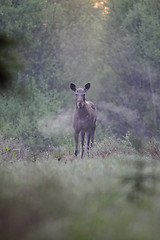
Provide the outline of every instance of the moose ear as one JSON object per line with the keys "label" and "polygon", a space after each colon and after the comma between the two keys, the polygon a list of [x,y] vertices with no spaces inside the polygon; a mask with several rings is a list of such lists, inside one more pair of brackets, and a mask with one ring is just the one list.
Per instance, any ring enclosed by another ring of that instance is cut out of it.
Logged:
{"label": "moose ear", "polygon": [[90,83],[87,83],[84,88],[85,92],[86,91],[90,89]]}
{"label": "moose ear", "polygon": [[76,91],[76,85],[72,83],[71,82],[70,87],[72,91]]}

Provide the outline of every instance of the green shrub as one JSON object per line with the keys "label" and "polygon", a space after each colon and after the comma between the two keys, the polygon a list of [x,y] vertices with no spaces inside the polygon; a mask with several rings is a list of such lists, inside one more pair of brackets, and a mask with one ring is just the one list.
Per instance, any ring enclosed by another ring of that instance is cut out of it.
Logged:
{"label": "green shrub", "polygon": [[25,91],[23,96],[20,96],[17,94],[20,89],[13,89],[12,93],[3,93],[0,97],[1,104],[0,109],[1,113],[0,118],[0,124],[1,132],[4,137],[8,138],[12,137],[13,138],[18,139],[25,145],[29,147],[33,150],[41,149],[45,149],[49,143],[54,145],[54,133],[50,138],[46,138],[41,130],[38,125],[38,121],[43,118],[50,114],[56,115],[59,108],[61,107],[62,103],[57,97],[56,92],[46,89],[48,88],[43,89],[43,93],[33,79],[29,79],[25,86]]}
{"label": "green shrub", "polygon": [[124,139],[117,139],[114,137],[110,137],[106,138],[102,141],[99,143],[95,142],[95,145],[93,151],[94,155],[98,157],[106,158],[108,156],[116,154],[120,155],[125,154],[129,154],[134,153],[134,149],[133,149],[127,135]]}

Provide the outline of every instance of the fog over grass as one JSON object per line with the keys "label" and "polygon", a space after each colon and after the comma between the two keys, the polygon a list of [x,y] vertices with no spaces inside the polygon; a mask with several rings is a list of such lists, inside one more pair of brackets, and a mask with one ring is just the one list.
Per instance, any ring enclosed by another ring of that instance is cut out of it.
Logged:
{"label": "fog over grass", "polygon": [[38,121],[38,127],[40,132],[46,137],[52,136],[52,135],[56,134],[60,134],[60,135],[68,133],[71,133],[72,129],[72,120],[73,110],[71,109],[63,109],[63,111],[62,111],[55,116],[55,114],[52,114],[52,113],[43,118]]}

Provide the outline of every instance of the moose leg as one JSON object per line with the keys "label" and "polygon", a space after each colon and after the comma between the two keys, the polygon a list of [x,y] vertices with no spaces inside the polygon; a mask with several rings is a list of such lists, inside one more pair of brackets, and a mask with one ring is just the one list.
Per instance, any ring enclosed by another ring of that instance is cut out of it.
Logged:
{"label": "moose leg", "polygon": [[91,142],[90,147],[92,148],[93,147],[94,139],[94,131],[92,131],[91,136]]}
{"label": "moose leg", "polygon": [[75,146],[75,156],[77,156],[78,152],[78,145],[79,133],[75,132],[74,134]]}
{"label": "moose leg", "polygon": [[94,130],[91,134],[91,142],[90,146],[92,158],[93,158],[93,154],[92,149],[94,141]]}
{"label": "moose leg", "polygon": [[81,160],[83,158],[84,148],[84,140],[85,132],[81,132]]}
{"label": "moose leg", "polygon": [[88,132],[87,131],[86,136],[87,150],[87,154],[89,158],[89,151],[90,137],[90,132]]}

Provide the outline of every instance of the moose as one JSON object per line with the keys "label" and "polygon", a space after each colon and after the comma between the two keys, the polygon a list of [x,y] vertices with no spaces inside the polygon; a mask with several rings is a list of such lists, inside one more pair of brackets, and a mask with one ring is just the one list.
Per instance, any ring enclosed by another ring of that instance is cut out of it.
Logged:
{"label": "moose", "polygon": [[[86,91],[90,89],[90,83],[88,83],[83,87],[85,88],[76,88],[76,84],[71,83],[70,86],[71,90],[74,91],[75,95],[75,107],[73,117],[74,138],[75,144],[75,155],[76,157],[78,153],[78,149],[79,135],[80,133],[81,141],[81,159],[83,158],[84,150],[84,138],[86,133],[86,140],[87,152],[89,158],[89,148],[92,148],[94,140],[94,135],[96,127],[96,121],[97,117],[96,108],[94,104],[90,101],[86,101],[85,99],[85,95]],[[90,143],[91,140],[91,145]]]}

